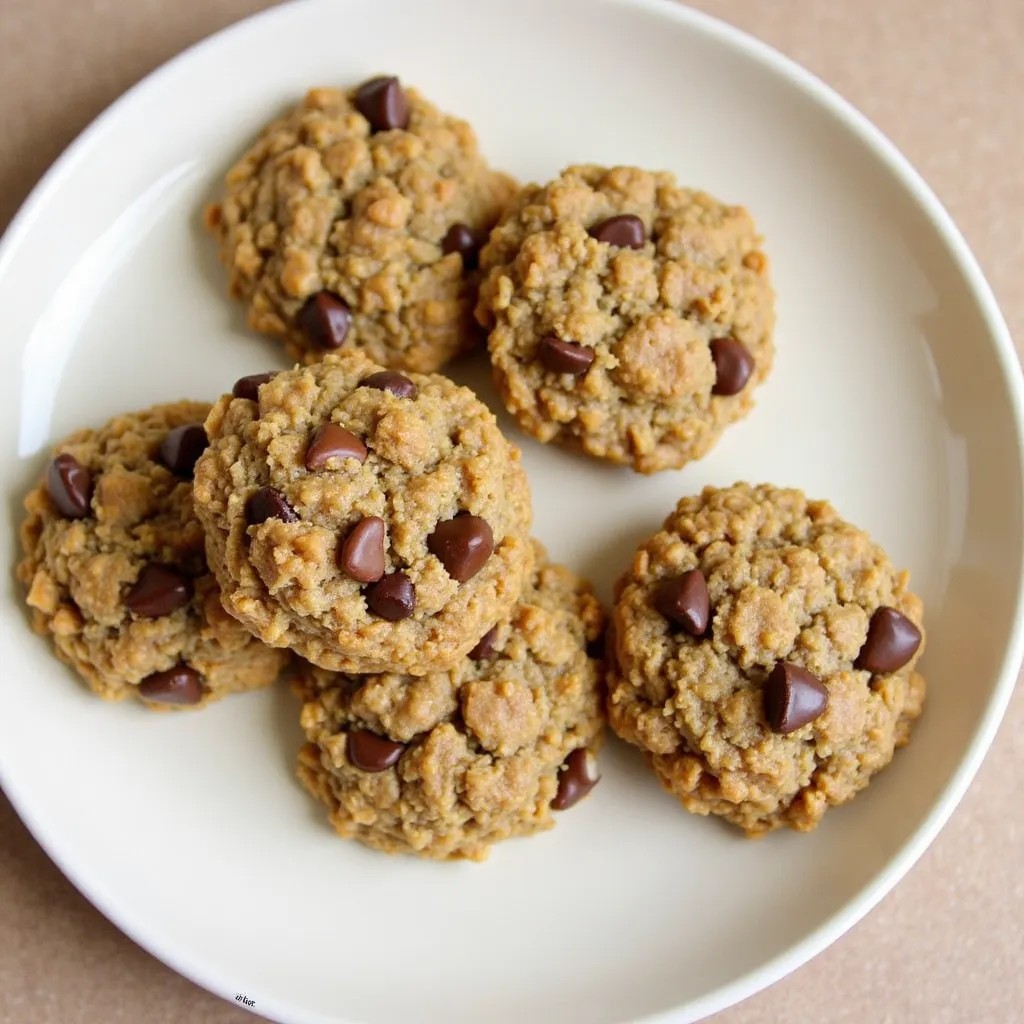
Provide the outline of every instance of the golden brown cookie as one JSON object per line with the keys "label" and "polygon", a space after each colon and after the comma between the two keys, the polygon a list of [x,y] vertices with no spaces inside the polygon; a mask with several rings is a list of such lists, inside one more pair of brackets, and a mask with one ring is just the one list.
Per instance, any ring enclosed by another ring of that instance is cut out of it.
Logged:
{"label": "golden brown cookie", "polygon": [[681,500],[658,534],[641,546],[617,589],[610,644],[609,717],[615,732],[644,751],[663,785],[693,813],[721,815],[754,836],[784,825],[803,832],[815,827],[828,807],[848,802],[891,762],[894,750],[906,744],[925,695],[925,680],[914,668],[924,648],[923,603],[908,588],[908,573],[894,569],[884,551],[864,532],[843,521],[828,503],[807,500],[801,491],[740,484]]}
{"label": "golden brown cookie", "polygon": [[282,337],[290,355],[311,362],[339,347],[360,350],[383,366],[431,373],[478,338],[472,321],[478,250],[514,188],[511,178],[490,170],[478,151],[476,136],[468,124],[437,109],[414,89],[404,90],[395,78],[378,78],[352,90],[312,89],[298,106],[269,125],[227,176],[225,198],[207,211],[208,226],[219,236],[222,259],[230,274],[230,294],[246,303],[249,324],[257,330]]}
{"label": "golden brown cookie", "polygon": [[206,530],[206,549],[228,610],[269,645],[290,647],[320,667],[347,672],[401,671],[416,674],[451,667],[463,658],[487,627],[509,613],[530,570],[530,494],[518,450],[504,439],[491,412],[469,391],[442,377],[384,371],[357,353],[276,374],[255,388],[245,380],[234,391],[252,398],[225,396],[215,405],[205,426],[212,442],[196,466],[195,509]]}
{"label": "golden brown cookie", "polygon": [[673,176],[626,167],[609,168],[573,166],[548,185],[529,185],[514,199],[481,254],[481,266],[487,275],[481,290],[476,316],[490,331],[488,343],[496,381],[506,405],[524,431],[544,442],[556,441],[645,473],[678,467],[707,453],[726,427],[750,412],[754,390],[766,377],[773,362],[773,297],[766,258],[752,220],[742,207],[724,205],[706,194],[678,186]]}
{"label": "golden brown cookie", "polygon": [[75,668],[99,696],[114,701],[136,694],[153,708],[200,706],[227,693],[269,686],[287,661],[288,654],[262,645],[223,610],[216,581],[206,568],[202,530],[192,508],[192,464],[207,444],[203,424],[210,405],[183,401],[117,417],[101,428],[80,430],[57,446],[43,482],[27,495],[21,537],[25,557],[18,567],[18,578],[28,586],[27,600],[36,632],[51,636],[58,657]]}
{"label": "golden brown cookie", "polygon": [[564,567],[548,563],[543,549],[536,545],[535,569],[509,619],[490,629],[470,653],[450,670],[418,677],[390,674],[353,677],[310,667],[299,672],[295,689],[304,701],[301,720],[308,742],[300,754],[299,777],[310,792],[326,805],[337,833],[387,852],[405,852],[436,859],[485,859],[491,844],[509,837],[533,834],[554,825],[553,811],[566,810],[585,796],[597,781],[595,756],[603,728],[600,689],[603,663],[591,655],[604,625],[600,606],[588,585]]}

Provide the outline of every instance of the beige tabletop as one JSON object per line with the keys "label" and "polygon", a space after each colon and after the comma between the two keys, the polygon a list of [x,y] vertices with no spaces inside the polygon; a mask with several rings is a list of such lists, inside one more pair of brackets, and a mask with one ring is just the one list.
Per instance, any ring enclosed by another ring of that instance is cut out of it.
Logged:
{"label": "beige tabletop", "polygon": [[[759,36],[809,68],[853,102],[890,136],[930,182],[965,234],[995,290],[1020,349],[1024,320],[1024,0],[700,0],[695,5]],[[963,803],[937,841],[898,888],[852,932],[790,978],[714,1019],[717,1024],[1007,1024],[1024,1019],[1024,803],[1017,792],[1024,755],[1024,698],[1019,687],[995,744]],[[0,229],[46,168],[95,115],[150,69],[196,40],[267,4],[261,0],[0,0]],[[117,931],[61,876],[0,795],[0,1024],[227,1024],[255,1019],[177,976]]]}

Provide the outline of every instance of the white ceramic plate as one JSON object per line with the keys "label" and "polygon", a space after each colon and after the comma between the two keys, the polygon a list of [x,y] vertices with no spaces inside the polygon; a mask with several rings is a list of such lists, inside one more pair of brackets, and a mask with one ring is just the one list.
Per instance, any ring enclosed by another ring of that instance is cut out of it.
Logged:
{"label": "white ceramic plate", "polygon": [[[291,695],[276,691],[232,699],[199,714],[158,715],[96,701],[29,631],[13,580],[4,589],[0,764],[3,786],[38,839],[82,891],[128,934],[176,969],[229,1000],[243,994],[262,1015],[288,1022],[615,1022],[646,1017],[692,1021],[775,980],[836,939],[897,881],[937,833],[979,765],[1010,694],[1021,653],[1022,481],[1021,380],[1003,321],[970,253],[936,200],[890,144],[816,80],[745,36],[669,2],[596,0],[309,0],[253,18],[195,48],[135,88],[85,133],[46,177],[11,228],[0,252],[0,440],[6,495],[3,536],[10,565],[21,496],[42,470],[48,445],[76,427],[177,397],[213,398],[242,374],[282,363],[276,344],[247,335],[200,222],[200,207],[259,126],[311,84],[350,83],[389,69],[473,122],[492,161],[524,178],[549,177],[574,160],[670,167],[685,181],[750,206],[766,236],[779,297],[778,360],[752,417],[729,432],[707,460],[649,480],[525,442],[526,462],[536,495],[536,531],[556,556],[595,578],[603,590],[682,493],[741,479],[799,485],[868,529],[912,575],[927,604],[929,703],[912,745],[864,795],[809,836],[779,834],[754,844],[716,822],[690,817],[660,790],[632,751],[613,743],[603,757],[604,782],[550,834],[499,846],[485,865],[441,865],[384,857],[336,839],[291,774],[300,737]],[[468,373],[491,401],[484,371]]]}

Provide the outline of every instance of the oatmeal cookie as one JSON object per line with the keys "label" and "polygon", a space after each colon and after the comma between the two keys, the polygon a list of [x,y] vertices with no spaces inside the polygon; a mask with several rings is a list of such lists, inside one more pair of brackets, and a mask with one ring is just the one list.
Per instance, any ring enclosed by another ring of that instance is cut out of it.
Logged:
{"label": "oatmeal cookie", "polygon": [[195,503],[206,532],[207,555],[223,590],[225,607],[268,645],[291,647],[314,664],[337,671],[422,673],[451,667],[464,657],[488,625],[508,615],[530,570],[530,497],[518,450],[504,439],[491,412],[469,391],[442,377],[388,372],[356,352],[270,376],[255,386],[246,378],[216,404],[205,425],[212,442],[196,466]]}
{"label": "oatmeal cookie", "polygon": [[183,401],[117,417],[101,428],[80,430],[57,446],[43,482],[28,494],[21,538],[25,556],[17,568],[18,577],[28,588],[27,600],[36,632],[51,636],[57,655],[78,671],[97,695],[112,701],[136,695],[155,708],[200,706],[227,693],[269,686],[289,657],[258,642],[222,608],[218,586],[206,567],[202,529],[192,509],[192,464],[207,443],[203,423],[210,405]]}
{"label": "oatmeal cookie", "polygon": [[673,175],[623,167],[576,166],[545,186],[526,186],[513,201],[481,253],[481,265],[487,275],[480,294],[476,317],[490,332],[488,344],[497,385],[508,408],[524,431],[544,442],[557,441],[647,474],[680,466],[707,453],[725,427],[749,413],[754,390],[766,377],[773,362],[773,295],[768,276],[768,262],[749,214],[741,207],[724,205],[706,194],[677,186]]}
{"label": "oatmeal cookie", "polygon": [[453,669],[419,677],[391,674],[354,677],[312,668],[300,670],[295,688],[304,701],[300,720],[308,741],[300,754],[299,777],[310,792],[328,807],[332,824],[339,834],[387,852],[411,852],[423,857],[484,859],[495,841],[545,830],[554,824],[552,811],[567,809],[585,796],[597,781],[595,755],[602,734],[601,661],[591,654],[602,631],[603,613],[589,586],[564,567],[550,564],[538,544],[533,573],[509,619],[492,627]]}
{"label": "oatmeal cookie", "polygon": [[432,372],[479,337],[472,320],[479,248],[515,187],[510,177],[491,170],[480,155],[475,134],[468,124],[437,109],[414,89],[404,90],[396,78],[377,78],[353,90],[312,89],[295,109],[270,124],[227,176],[225,198],[207,210],[207,224],[219,237],[222,260],[229,271],[231,294],[245,303],[253,329],[282,337],[291,356],[310,362],[341,346],[358,349],[385,367]]}
{"label": "oatmeal cookie", "polygon": [[644,751],[662,784],[692,813],[721,815],[754,836],[784,825],[803,832],[814,828],[828,808],[852,800],[909,740],[911,726],[922,710],[926,683],[915,667],[924,647],[923,603],[908,588],[908,574],[893,567],[883,550],[864,532],[843,521],[827,502],[809,501],[800,491],[739,484],[681,500],[660,531],[640,548],[617,589],[610,647],[614,664],[609,669],[609,717],[615,732]]}

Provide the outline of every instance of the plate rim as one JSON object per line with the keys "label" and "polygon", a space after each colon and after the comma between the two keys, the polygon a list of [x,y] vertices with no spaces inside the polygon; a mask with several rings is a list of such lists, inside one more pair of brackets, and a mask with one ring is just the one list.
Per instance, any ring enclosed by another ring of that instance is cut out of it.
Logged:
{"label": "plate rim", "polygon": [[[727,22],[676,0],[589,0],[673,19],[721,42],[795,86],[842,125],[876,158],[919,206],[962,275],[986,325],[1002,377],[1007,383],[1010,413],[1016,432],[1019,469],[1024,478],[1024,375],[999,304],[970,247],[943,204],[906,156],[870,119],[822,79],[768,43]],[[803,966],[863,919],[907,874],[950,819],[977,773],[998,731],[1024,662],[1024,578],[1015,595],[1012,625],[990,698],[956,771],[923,822],[876,877],[823,923],[779,955],[689,1003],[637,1019],[636,1024],[681,1024],[700,1020],[742,1002]],[[101,133],[155,83],[174,73],[197,53],[218,46],[222,37],[244,30],[250,23],[289,18],[294,8],[340,2],[336,0],[288,0],[237,20],[185,48],[142,77],[104,109],[61,152],[24,199],[0,239],[0,278],[7,274],[21,242],[52,195]],[[56,842],[51,844],[49,823],[30,806],[0,748],[0,785],[26,828],[65,877],[114,926],[161,963],[217,997],[237,1005],[222,980],[193,959],[187,949],[171,949],[112,894],[86,879]],[[262,999],[258,1013],[286,1024],[354,1024],[358,1022],[304,1012],[300,1015],[271,999]],[[343,0],[352,6],[369,0]]]}

